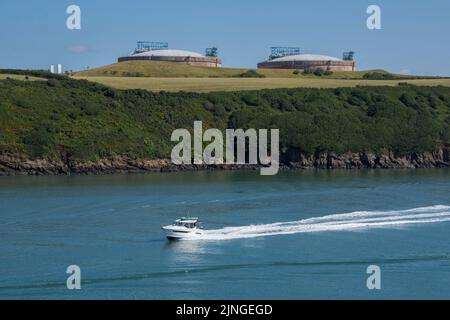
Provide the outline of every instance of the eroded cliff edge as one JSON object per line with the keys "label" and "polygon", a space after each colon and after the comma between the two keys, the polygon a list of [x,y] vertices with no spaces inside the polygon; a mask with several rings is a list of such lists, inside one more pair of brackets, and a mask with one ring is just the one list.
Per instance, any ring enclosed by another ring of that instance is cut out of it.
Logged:
{"label": "eroded cliff edge", "polygon": [[[137,159],[121,156],[92,161],[85,161],[70,159],[53,160],[49,159],[32,159],[24,155],[0,154],[0,176],[29,175],[82,175],[115,174],[152,172],[167,172],[209,170],[227,170],[256,169],[260,166],[248,165],[174,165],[170,160],[164,159],[155,160]],[[379,154],[362,152],[356,153],[347,153],[340,155],[332,153],[323,153],[306,156],[298,152],[291,151],[282,155],[280,166],[282,170],[297,169],[373,169],[440,168],[450,167],[450,147],[437,148],[434,152],[417,153],[401,156],[396,155],[392,152],[388,152]]]}

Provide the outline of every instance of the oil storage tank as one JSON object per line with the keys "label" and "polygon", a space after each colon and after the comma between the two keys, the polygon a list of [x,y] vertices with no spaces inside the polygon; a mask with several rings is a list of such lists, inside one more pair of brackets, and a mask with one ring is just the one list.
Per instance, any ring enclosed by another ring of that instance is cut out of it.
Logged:
{"label": "oil storage tank", "polygon": [[173,49],[169,49],[167,44],[162,43],[138,42],[138,47],[132,54],[119,58],[117,62],[132,61],[163,61],[194,66],[211,67],[222,67],[222,60],[217,55],[217,48],[210,48],[206,49],[206,54],[204,55],[194,52],[185,50]]}
{"label": "oil storage tank", "polygon": [[[321,69],[325,71],[355,71],[356,67],[356,63],[353,59],[354,52],[345,52],[343,60],[331,56],[315,54],[302,54],[295,52],[297,54],[283,54],[283,51],[278,48],[272,48],[272,53],[269,59],[258,64],[258,68],[265,69]],[[292,50],[288,51],[292,53]]]}

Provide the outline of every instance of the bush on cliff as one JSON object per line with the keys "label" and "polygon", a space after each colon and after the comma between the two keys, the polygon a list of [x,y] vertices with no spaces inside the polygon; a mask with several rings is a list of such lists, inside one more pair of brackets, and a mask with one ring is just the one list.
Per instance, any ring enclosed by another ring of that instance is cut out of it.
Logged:
{"label": "bush on cliff", "polygon": [[236,76],[236,77],[245,78],[265,78],[266,76],[257,72],[258,71],[253,70],[249,70],[247,71],[242,73]]}
{"label": "bush on cliff", "polygon": [[390,73],[384,72],[370,72],[363,75],[363,79],[368,80],[395,80],[400,78]]}

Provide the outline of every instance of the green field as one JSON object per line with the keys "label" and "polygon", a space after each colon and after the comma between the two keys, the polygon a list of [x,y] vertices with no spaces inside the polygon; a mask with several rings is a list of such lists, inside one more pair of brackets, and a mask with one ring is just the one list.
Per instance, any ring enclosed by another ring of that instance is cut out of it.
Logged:
{"label": "green field", "polygon": [[396,86],[400,83],[406,82],[410,84],[425,86],[436,86],[440,85],[450,87],[450,79],[398,80],[349,80],[337,79],[315,78],[302,78],[298,79],[286,78],[147,78],[125,77],[77,77],[75,79],[85,79],[103,84],[118,89],[143,89],[157,92],[161,91],[176,92],[180,91],[201,92],[228,91],[241,91],[265,89],[288,88],[330,88],[345,87],[368,86]]}
{"label": "green field", "polygon": [[[118,89],[143,89],[157,92],[161,91],[176,92],[180,91],[203,92],[228,91],[240,91],[285,88],[326,88],[368,86],[396,86],[401,82],[407,82],[411,84],[427,86],[434,86],[439,85],[450,86],[450,79],[395,75],[382,70],[377,70],[350,72],[335,72],[329,75],[318,76],[313,74],[304,75],[302,71],[287,70],[220,68],[197,67],[166,62],[146,61],[128,61],[80,72],[73,73],[72,77],[76,79],[84,79],[100,83]],[[363,78],[367,74],[374,74],[386,76],[386,80],[367,80]],[[249,71],[256,72],[262,78],[247,78],[240,75]]]}
{"label": "green field", "polygon": [[[74,73],[73,76],[84,77],[145,77],[168,78],[227,78],[236,77],[243,73],[253,69],[196,67],[187,65],[182,65],[168,62],[146,61],[127,61],[93,69]],[[268,69],[257,69],[258,73],[268,78],[315,78],[314,75],[305,76],[301,74],[294,74],[294,70]],[[359,71],[355,72],[336,72],[325,78],[344,79],[361,79],[367,71]],[[375,72],[386,73],[386,71],[380,70],[373,70],[370,72]]]}

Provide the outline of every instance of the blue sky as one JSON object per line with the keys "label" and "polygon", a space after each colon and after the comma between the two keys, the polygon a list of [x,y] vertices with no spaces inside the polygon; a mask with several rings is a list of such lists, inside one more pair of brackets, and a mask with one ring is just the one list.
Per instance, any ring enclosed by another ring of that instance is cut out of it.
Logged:
{"label": "blue sky", "polygon": [[[225,66],[242,67],[255,67],[258,62],[268,58],[270,46],[299,46],[304,53],[316,53],[341,57],[344,50],[355,50],[358,69],[382,68],[390,71],[428,75],[450,75],[450,0],[415,1],[397,0],[380,1],[348,0],[342,1],[330,0],[314,1],[292,0],[172,0],[168,1],[138,0],[125,1],[121,0],[17,0],[1,2],[0,7],[0,68],[47,68],[51,64],[62,63],[68,70],[77,70],[114,63],[118,56],[129,54],[138,40],[167,41],[171,48],[191,50],[203,53],[207,46],[218,46]],[[66,27],[66,7],[72,4],[80,5],[82,12],[82,30],[69,31]],[[371,4],[379,5],[382,10],[382,30],[369,31],[366,27],[366,9]]]}

